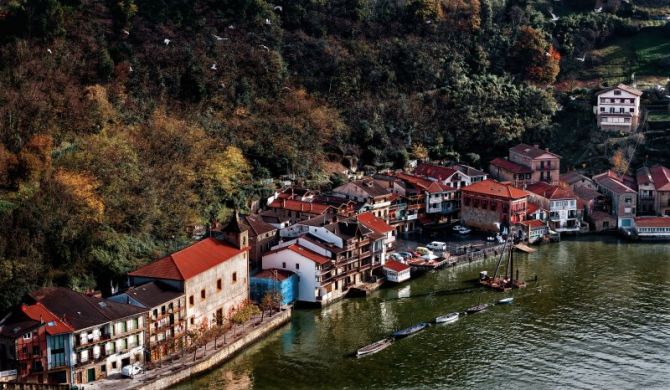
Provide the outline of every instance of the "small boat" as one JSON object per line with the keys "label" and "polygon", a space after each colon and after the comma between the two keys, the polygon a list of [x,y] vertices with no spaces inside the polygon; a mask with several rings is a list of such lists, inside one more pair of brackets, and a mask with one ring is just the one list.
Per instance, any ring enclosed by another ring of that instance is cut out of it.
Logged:
{"label": "small boat", "polygon": [[407,328],[400,330],[397,331],[392,334],[392,337],[397,338],[401,338],[409,336],[419,332],[427,328],[430,324],[423,322],[418,324],[417,324]]}
{"label": "small boat", "polygon": [[497,301],[498,304],[511,304],[513,302],[514,298],[512,297],[506,297],[508,298],[504,298]]}
{"label": "small boat", "polygon": [[470,233],[471,233],[471,229],[470,229],[466,227],[461,227],[458,231],[458,233],[462,235],[466,235]]}
{"label": "small boat", "polygon": [[472,314],[480,312],[487,309],[489,305],[487,304],[480,304],[466,309],[465,312],[468,314]]}
{"label": "small boat", "polygon": [[393,342],[393,338],[389,337],[378,341],[361,348],[357,350],[356,356],[360,358],[361,357],[373,354],[382,350],[390,346]]}
{"label": "small boat", "polygon": [[435,323],[440,323],[445,324],[452,323],[458,320],[459,318],[459,313],[457,312],[453,312],[448,314],[436,317],[435,319]]}

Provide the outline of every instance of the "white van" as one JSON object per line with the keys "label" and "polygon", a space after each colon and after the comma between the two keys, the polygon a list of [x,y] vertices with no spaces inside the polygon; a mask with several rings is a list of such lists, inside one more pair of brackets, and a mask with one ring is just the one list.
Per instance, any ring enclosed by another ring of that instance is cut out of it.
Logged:
{"label": "white van", "polygon": [[447,250],[447,244],[444,242],[434,241],[430,243],[425,247],[433,251],[443,252]]}

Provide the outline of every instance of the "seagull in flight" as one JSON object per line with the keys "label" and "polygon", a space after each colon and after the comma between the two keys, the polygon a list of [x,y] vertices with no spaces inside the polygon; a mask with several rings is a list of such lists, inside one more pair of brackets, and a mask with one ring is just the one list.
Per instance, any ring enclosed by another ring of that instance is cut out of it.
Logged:
{"label": "seagull in flight", "polygon": [[580,62],[585,62],[586,55],[581,56],[583,57],[575,57],[576,60]]}
{"label": "seagull in flight", "polygon": [[132,66],[129,66],[129,72],[133,72],[133,70]]}
{"label": "seagull in flight", "polygon": [[52,50],[49,48],[47,48],[47,52],[50,54],[53,54]]}
{"label": "seagull in flight", "polygon": [[171,40],[167,38],[166,37],[163,41],[163,42],[166,46],[170,44]]}
{"label": "seagull in flight", "polygon": [[558,103],[556,110],[557,111],[561,111],[563,110],[563,106],[559,104]]}
{"label": "seagull in flight", "polygon": [[215,34],[212,34],[213,37],[218,41],[228,40],[228,38],[222,37]]}
{"label": "seagull in flight", "polygon": [[124,29],[123,31],[122,29],[123,34],[128,35],[126,36],[130,35],[130,32],[129,31]]}
{"label": "seagull in flight", "polygon": [[559,20],[560,18],[552,12],[550,12],[552,18],[550,19],[555,22]]}
{"label": "seagull in flight", "polygon": [[260,46],[260,47],[269,52],[269,48],[265,45],[262,44],[258,46]]}
{"label": "seagull in flight", "polygon": [[283,12],[283,7],[278,5],[275,5],[273,8],[273,10],[281,12]]}
{"label": "seagull in flight", "polygon": [[266,18],[264,22],[266,26],[267,25],[271,25],[272,24],[269,18]]}
{"label": "seagull in flight", "polygon": [[217,69],[216,63],[213,63],[210,67],[210,69],[216,71]]}
{"label": "seagull in flight", "polygon": [[232,30],[235,29],[235,26],[231,24],[232,25],[227,26],[229,27],[227,28]]}
{"label": "seagull in flight", "polygon": [[599,13],[601,13],[603,9],[602,5],[601,7],[596,8],[595,7],[594,12]]}
{"label": "seagull in flight", "polygon": [[571,101],[577,100],[575,99],[578,97],[575,96],[571,96],[569,97]]}

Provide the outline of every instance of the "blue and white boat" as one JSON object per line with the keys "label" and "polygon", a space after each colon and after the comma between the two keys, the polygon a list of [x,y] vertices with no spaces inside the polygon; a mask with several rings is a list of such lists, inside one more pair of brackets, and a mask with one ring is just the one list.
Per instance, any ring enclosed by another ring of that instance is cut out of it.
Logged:
{"label": "blue and white boat", "polygon": [[452,323],[458,320],[459,318],[459,313],[457,312],[453,312],[445,315],[439,316],[435,318],[435,323],[441,324],[445,324]]}
{"label": "blue and white boat", "polygon": [[497,301],[498,304],[511,304],[513,302],[514,298],[512,297],[506,297],[508,298],[504,298]]}
{"label": "blue and white boat", "polygon": [[401,338],[409,336],[419,332],[425,329],[430,326],[428,323],[424,322],[417,324],[407,328],[400,330],[397,331],[392,334],[392,337],[397,338]]}

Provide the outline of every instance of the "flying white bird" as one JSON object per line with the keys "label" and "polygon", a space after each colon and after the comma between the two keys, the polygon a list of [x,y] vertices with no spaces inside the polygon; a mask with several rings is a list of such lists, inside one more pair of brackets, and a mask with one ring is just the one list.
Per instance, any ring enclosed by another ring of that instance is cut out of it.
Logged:
{"label": "flying white bird", "polygon": [[575,57],[576,60],[580,62],[585,62],[585,59],[586,55],[585,55],[581,57]]}
{"label": "flying white bird", "polygon": [[547,50],[545,53],[545,56],[550,57],[551,55]]}
{"label": "flying white bird", "polygon": [[122,32],[126,35],[130,35],[130,32],[127,30],[122,30]]}
{"label": "flying white bird", "polygon": [[575,99],[578,97],[575,96],[571,96],[569,97],[571,101],[577,100]]}
{"label": "flying white bird", "polygon": [[49,48],[47,48],[47,52],[50,54],[53,54],[52,50]]}
{"label": "flying white bird", "polygon": [[170,39],[166,38],[165,37],[164,41],[163,41],[166,46],[170,44],[169,43],[172,41]]}
{"label": "flying white bird", "polygon": [[667,99],[670,99],[670,95],[665,95],[666,100]]}
{"label": "flying white bird", "polygon": [[273,10],[283,12],[283,7],[278,5],[275,5],[273,8]]}
{"label": "flying white bird", "polygon": [[596,8],[595,7],[594,12],[599,13],[601,13],[603,9],[602,5],[601,7]]}
{"label": "flying white bird", "polygon": [[228,29],[235,29],[235,26],[231,24],[231,25],[228,26]]}
{"label": "flying white bird", "polygon": [[426,20],[425,24],[426,22],[426,24],[430,24],[433,22],[430,20]]}
{"label": "flying white bird", "polygon": [[129,66],[129,72],[133,72],[133,70],[132,66]]}
{"label": "flying white bird", "polygon": [[216,72],[217,68],[216,63],[213,63],[210,68],[211,70],[215,70]]}
{"label": "flying white bird", "polygon": [[269,52],[270,49],[265,45],[261,45],[263,44],[259,45],[260,47]]}
{"label": "flying white bird", "polygon": [[223,82],[221,82],[220,85],[222,88],[225,88],[225,83]]}
{"label": "flying white bird", "polygon": [[270,20],[271,19],[266,18],[264,22],[266,25],[270,25],[272,24]]}
{"label": "flying white bird", "polygon": [[553,20],[554,22],[559,20],[559,17],[554,14],[553,12],[550,12],[552,19],[551,17],[552,22]]}
{"label": "flying white bird", "polygon": [[556,110],[557,111],[561,111],[563,110],[563,106],[559,104],[558,103]]}

